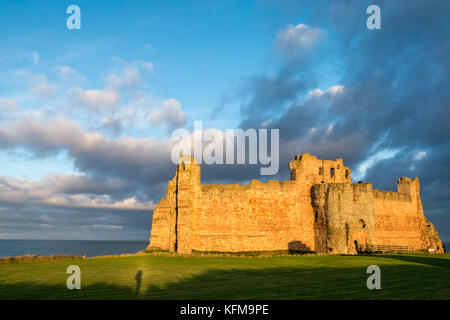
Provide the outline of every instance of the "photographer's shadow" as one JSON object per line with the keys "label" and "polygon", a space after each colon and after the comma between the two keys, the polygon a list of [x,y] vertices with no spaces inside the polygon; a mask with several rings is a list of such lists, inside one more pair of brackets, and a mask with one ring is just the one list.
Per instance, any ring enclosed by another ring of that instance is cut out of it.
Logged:
{"label": "photographer's shadow", "polygon": [[136,293],[138,296],[140,289],[142,280],[142,276],[143,274],[142,270],[139,270],[136,274],[135,278],[136,282]]}

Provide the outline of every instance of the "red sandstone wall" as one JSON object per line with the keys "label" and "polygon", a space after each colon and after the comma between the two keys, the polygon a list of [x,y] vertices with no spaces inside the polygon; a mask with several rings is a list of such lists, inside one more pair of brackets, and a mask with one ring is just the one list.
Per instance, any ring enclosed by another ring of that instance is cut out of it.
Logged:
{"label": "red sandstone wall", "polygon": [[153,213],[151,235],[150,240],[149,249],[157,249],[174,251],[175,237],[176,209],[176,175],[173,180],[169,181],[165,197],[156,205]]}
{"label": "red sandstone wall", "polygon": [[222,251],[227,252],[250,251],[283,250],[293,249],[310,251],[314,250],[313,214],[310,202],[309,189],[307,185],[291,181],[262,183],[254,180],[248,185],[202,185],[201,204],[192,221],[192,233],[191,244],[193,250],[204,251]]}
{"label": "red sandstone wall", "polygon": [[166,195],[155,207],[149,248],[189,253],[193,250],[204,251],[236,252],[243,251],[299,250],[342,253],[355,253],[354,240],[361,244],[413,246],[417,249],[437,248],[442,252],[442,244],[434,227],[424,216],[420,198],[420,189],[418,179],[400,178],[398,184],[398,192],[373,191],[370,184],[351,184],[350,168],[343,166],[342,159],[330,160],[320,160],[308,154],[304,154],[289,163],[292,181],[271,181],[263,183],[253,179],[249,185],[200,185],[200,166],[193,159],[181,158],[175,176],[169,183]]}
{"label": "red sandstone wall", "polygon": [[331,183],[327,184],[318,184],[313,186],[312,191],[312,197],[317,217],[316,228],[316,240],[318,244],[316,248],[318,252],[342,254],[355,254],[357,249],[356,244],[363,245],[374,244],[374,218],[372,185],[367,183],[356,184],[344,183]]}
{"label": "red sandstone wall", "polygon": [[427,249],[432,247],[442,251],[442,244],[433,225],[424,217],[420,196],[420,187],[418,177],[413,180],[406,178],[400,178],[398,181],[398,192],[391,192],[374,190],[374,207],[376,244],[381,245],[393,245],[412,246],[417,250]]}
{"label": "red sandstone wall", "polygon": [[249,185],[203,185],[198,208],[192,217],[191,249],[201,251],[224,251],[235,252],[240,251],[295,250],[315,251],[314,212],[311,201],[311,186],[323,181],[330,182],[351,182],[351,170],[343,165],[342,159],[330,160],[321,160],[309,154],[302,154],[289,164],[292,181],[262,183],[254,179]]}
{"label": "red sandstone wall", "polygon": [[413,246],[416,248],[421,248],[421,241],[419,215],[416,203],[412,200],[410,196],[395,192],[390,192],[374,190],[374,205],[375,227],[375,232],[376,240],[378,245],[390,245]]}

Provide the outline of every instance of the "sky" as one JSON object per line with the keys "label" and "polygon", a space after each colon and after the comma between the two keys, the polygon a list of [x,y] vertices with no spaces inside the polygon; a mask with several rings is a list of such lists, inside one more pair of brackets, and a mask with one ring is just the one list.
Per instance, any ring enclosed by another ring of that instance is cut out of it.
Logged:
{"label": "sky", "polygon": [[[145,240],[149,238],[153,207],[164,195],[167,182],[175,174],[175,166],[170,159],[172,132],[178,128],[192,129],[195,121],[202,121],[204,127],[220,129],[255,128],[280,129],[280,171],[273,177],[260,176],[259,165],[210,165],[202,167],[202,183],[247,183],[251,180],[288,179],[288,163],[296,154],[306,152],[327,159],[341,158],[352,170],[353,181],[371,182],[375,188],[396,191],[396,181],[400,176],[419,177],[425,216],[433,222],[443,240],[450,241],[450,135],[449,124],[450,41],[449,2],[444,0],[350,1],[107,1],[1,1],[0,6],[0,239],[72,239]],[[366,28],[367,6],[377,4],[381,10],[381,29]],[[68,29],[66,8],[74,3],[81,9],[81,29]]]}

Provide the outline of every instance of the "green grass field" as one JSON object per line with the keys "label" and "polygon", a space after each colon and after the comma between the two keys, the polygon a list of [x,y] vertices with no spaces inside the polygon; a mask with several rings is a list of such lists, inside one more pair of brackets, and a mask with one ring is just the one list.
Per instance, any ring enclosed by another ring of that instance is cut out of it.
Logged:
{"label": "green grass field", "polygon": [[[418,255],[340,256],[290,256],[245,258],[237,257],[195,257],[142,255],[138,256],[77,259],[37,263],[7,264],[0,265],[0,299],[450,299],[450,254]],[[73,264],[78,265],[81,269],[81,290],[68,290],[66,286],[66,267]],[[375,264],[381,268],[381,290],[368,290],[366,286],[367,275],[366,267]]]}

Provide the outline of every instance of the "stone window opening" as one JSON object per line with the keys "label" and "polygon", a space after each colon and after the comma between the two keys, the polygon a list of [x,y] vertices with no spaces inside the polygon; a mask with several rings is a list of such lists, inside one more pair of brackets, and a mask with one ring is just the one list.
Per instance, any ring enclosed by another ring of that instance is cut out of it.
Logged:
{"label": "stone window opening", "polygon": [[362,219],[359,220],[359,221],[361,225],[362,228],[365,229],[366,225],[365,221]]}
{"label": "stone window opening", "polygon": [[330,177],[334,177],[335,175],[335,168],[331,168],[330,171]]}
{"label": "stone window opening", "polygon": [[292,170],[291,173],[291,180],[296,180],[296,174],[295,170]]}
{"label": "stone window opening", "polygon": [[340,169],[340,165],[338,163],[337,168],[338,169]]}
{"label": "stone window opening", "polygon": [[348,178],[349,176],[349,170],[346,170],[345,174],[345,178]]}
{"label": "stone window opening", "polygon": [[323,167],[319,167],[319,175],[323,175],[323,171],[324,173]]}

